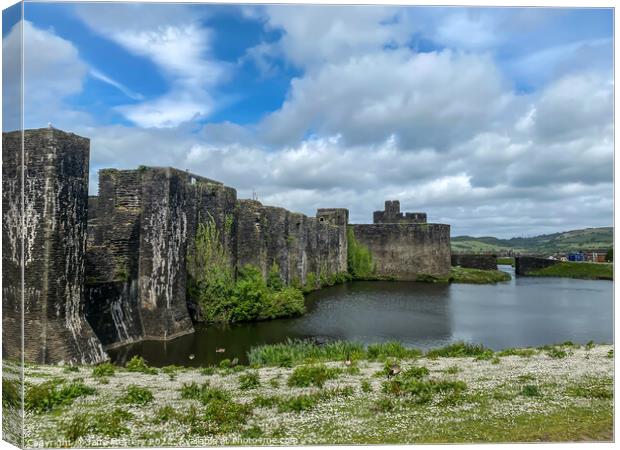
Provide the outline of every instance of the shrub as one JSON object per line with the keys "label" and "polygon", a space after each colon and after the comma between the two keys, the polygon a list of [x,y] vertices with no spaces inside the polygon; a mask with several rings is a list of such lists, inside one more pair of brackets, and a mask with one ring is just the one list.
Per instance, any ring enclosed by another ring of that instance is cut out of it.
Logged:
{"label": "shrub", "polygon": [[374,404],[374,405],[373,409],[380,412],[390,412],[394,410],[395,408],[395,404],[392,398],[384,396],[384,397],[379,398]]}
{"label": "shrub", "polygon": [[144,405],[151,402],[153,399],[153,394],[149,389],[145,388],[135,385],[130,385],[127,389],[125,395],[119,399],[119,403],[125,403],[135,405]]}
{"label": "shrub", "polygon": [[234,277],[230,261],[230,256],[217,227],[214,218],[210,216],[205,222],[199,223],[194,242],[188,253],[188,296],[199,304],[203,318],[209,322],[227,322],[231,320],[232,304],[231,296],[234,283]]}
{"label": "shrub", "polygon": [[72,403],[74,399],[84,396],[96,394],[96,390],[94,388],[87,386],[81,382],[77,382],[66,384],[61,386],[59,381],[52,380],[39,384],[31,386],[26,390],[25,397],[25,409],[31,411],[40,413],[52,410],[56,407],[68,405]]}
{"label": "shrub", "polygon": [[92,375],[97,378],[107,377],[115,375],[115,366],[109,362],[105,362],[95,366],[92,371]]}
{"label": "shrub", "polygon": [[526,385],[522,387],[521,393],[523,396],[532,397],[536,397],[540,396],[540,392],[537,386],[535,385]]}
{"label": "shrub", "polygon": [[357,342],[339,341],[329,342],[323,345],[317,345],[313,341],[307,340],[289,340],[283,343],[253,347],[248,353],[248,357],[251,365],[288,367],[308,361],[340,361],[361,359],[364,358],[366,353],[362,344]]}
{"label": "shrub", "polygon": [[176,377],[177,372],[182,369],[182,367],[174,365],[170,365],[163,367],[161,370],[162,372],[168,375],[170,380],[174,380]]}
{"label": "shrub", "polygon": [[239,388],[242,390],[247,390],[254,389],[260,386],[260,378],[258,372],[248,372],[239,376]]}
{"label": "shrub", "polygon": [[288,398],[279,402],[278,407],[278,412],[299,412],[309,410],[315,407],[319,402],[319,397],[315,394],[304,394]]}
{"label": "shrub", "polygon": [[574,397],[579,397],[595,399],[613,399],[613,380],[610,378],[602,378],[600,379],[588,377],[587,379],[577,384],[567,387],[567,395]]}
{"label": "shrub", "polygon": [[341,370],[334,368],[330,368],[322,364],[318,365],[305,365],[296,367],[293,372],[289,377],[288,382],[288,387],[308,387],[313,385],[321,388],[327,380],[336,378],[341,372]]}
{"label": "shrub", "polygon": [[134,418],[132,414],[119,408],[113,410],[108,412],[88,413],[77,414],[69,421],[62,424],[61,429],[65,438],[71,442],[73,442],[80,438],[89,434],[97,434],[109,437],[117,438],[129,433],[129,429],[123,424],[128,420]]}
{"label": "shrub", "polygon": [[4,408],[16,408],[20,406],[21,402],[21,390],[20,385],[18,379],[13,380],[3,377],[2,380],[2,404]]}
{"label": "shrub", "polygon": [[252,411],[252,406],[225,400],[213,400],[207,404],[204,410],[201,412],[192,407],[185,416],[181,418],[181,421],[189,425],[191,433],[201,435],[213,435],[238,431],[246,422]]}
{"label": "shrub", "polygon": [[176,410],[171,405],[167,405],[158,409],[155,414],[153,421],[155,423],[160,423],[158,424],[169,422],[169,421],[177,418],[178,414]]}
{"label": "shrub", "polygon": [[547,352],[547,355],[551,357],[551,358],[560,359],[564,358],[568,356],[568,353],[564,350],[557,348],[554,347]]}
{"label": "shrub", "polygon": [[477,345],[464,342],[458,342],[436,349],[429,350],[427,353],[427,357],[433,358],[438,357],[476,357],[492,355],[492,350],[488,349],[482,345]]}
{"label": "shrub", "polygon": [[257,407],[267,408],[271,408],[276,406],[279,402],[279,398],[276,396],[271,396],[267,397],[261,396],[259,395],[253,399],[252,404]]}
{"label": "shrub", "polygon": [[500,357],[509,356],[529,357],[534,355],[537,353],[536,349],[529,348],[521,349],[510,348],[499,351],[496,355]]}
{"label": "shrub", "polygon": [[374,278],[375,274],[375,268],[370,251],[367,247],[360,243],[356,238],[352,227],[347,227],[347,259],[349,272],[354,279],[365,279]]}
{"label": "shrub", "polygon": [[247,429],[242,431],[241,436],[242,438],[249,439],[258,439],[262,437],[264,433],[262,429],[257,425],[253,425],[253,426]]}
{"label": "shrub", "polygon": [[373,391],[371,383],[367,380],[362,380],[361,383],[361,388],[362,392],[367,393],[369,393]]}
{"label": "shrub", "polygon": [[130,372],[137,372],[147,374],[157,374],[157,369],[148,366],[144,358],[140,356],[134,356],[126,363],[126,369]]}
{"label": "shrub", "polygon": [[199,385],[193,382],[188,384],[184,383],[181,388],[181,399],[192,399],[197,400],[205,404],[209,403],[211,401],[221,400],[222,401],[230,401],[231,397],[227,391],[216,387],[211,387],[208,382],[201,385]]}
{"label": "shrub", "polygon": [[275,291],[281,290],[285,286],[280,275],[280,270],[278,264],[274,262],[271,267],[268,274],[266,283],[268,288]]}
{"label": "shrub", "polygon": [[391,341],[387,342],[368,345],[366,352],[367,352],[367,358],[371,360],[383,360],[389,357],[402,359],[421,356],[422,352],[416,349],[409,349],[403,346],[400,342]]}

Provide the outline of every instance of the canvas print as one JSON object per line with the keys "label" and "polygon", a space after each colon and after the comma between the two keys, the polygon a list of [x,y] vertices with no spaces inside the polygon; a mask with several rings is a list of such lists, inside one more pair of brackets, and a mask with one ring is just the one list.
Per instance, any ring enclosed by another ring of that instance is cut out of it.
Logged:
{"label": "canvas print", "polygon": [[613,441],[613,90],[613,9],[377,5],[25,2],[3,9],[2,238],[2,439],[21,448],[266,446]]}

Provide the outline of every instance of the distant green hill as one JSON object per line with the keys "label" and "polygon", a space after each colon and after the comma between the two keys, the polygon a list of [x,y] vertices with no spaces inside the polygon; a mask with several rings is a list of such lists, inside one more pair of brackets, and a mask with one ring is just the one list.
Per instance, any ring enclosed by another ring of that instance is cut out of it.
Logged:
{"label": "distant green hill", "polygon": [[525,238],[500,239],[493,237],[482,237],[460,236],[451,238],[451,244],[453,252],[503,252],[510,251],[522,253],[550,253],[583,250],[607,249],[613,247],[613,227],[602,227],[600,228],[590,228]]}

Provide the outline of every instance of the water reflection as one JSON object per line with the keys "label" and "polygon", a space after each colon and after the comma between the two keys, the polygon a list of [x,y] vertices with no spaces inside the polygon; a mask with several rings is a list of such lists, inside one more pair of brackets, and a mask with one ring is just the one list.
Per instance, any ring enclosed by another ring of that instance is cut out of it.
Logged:
{"label": "water reflection", "polygon": [[[284,341],[288,338],[348,339],[366,343],[398,340],[407,345],[422,348],[435,347],[459,340],[480,343],[495,349],[522,346],[534,346],[571,340],[584,343],[592,339],[597,342],[613,342],[612,319],[613,283],[606,281],[594,281],[551,278],[514,278],[510,282],[493,285],[441,285],[407,282],[356,282],[325,289],[309,295],[307,299],[308,314],[298,318],[254,323],[197,327],[196,333],[167,342],[143,342],[111,351],[114,362],[122,363],[135,354],[143,355],[152,365],[161,366],[171,364],[202,366],[216,363],[224,358],[238,358],[242,362],[246,362],[246,352],[251,346]],[[217,353],[216,348],[225,348],[225,353]],[[508,265],[502,270],[513,271]]]}

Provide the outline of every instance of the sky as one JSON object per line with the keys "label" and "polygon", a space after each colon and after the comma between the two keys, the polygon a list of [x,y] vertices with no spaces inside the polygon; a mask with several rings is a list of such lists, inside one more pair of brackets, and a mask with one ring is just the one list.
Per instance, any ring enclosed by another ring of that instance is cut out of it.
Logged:
{"label": "sky", "polygon": [[[451,224],[453,235],[512,237],[525,236],[613,224],[613,13],[611,9],[507,8],[349,6],[67,3],[24,3],[24,128],[54,127],[91,138],[90,193],[97,193],[97,171],[102,168],[135,168],[139,165],[172,166],[214,179],[236,188],[239,198],[250,198],[254,191],[261,202],[313,215],[318,207],[347,207],[353,223],[371,223],[374,210],[381,210],[386,199],[400,199],[402,211],[426,211],[430,222]],[[20,128],[18,66],[21,45],[19,13],[10,9],[3,12],[3,130]]]}

